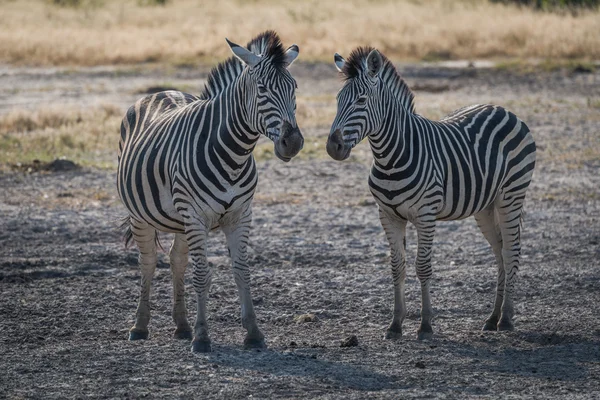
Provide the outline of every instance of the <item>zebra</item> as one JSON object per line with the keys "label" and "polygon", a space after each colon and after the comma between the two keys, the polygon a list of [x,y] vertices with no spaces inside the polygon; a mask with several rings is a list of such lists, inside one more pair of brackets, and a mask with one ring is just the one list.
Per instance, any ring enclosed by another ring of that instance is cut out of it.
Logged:
{"label": "zebra", "polygon": [[386,331],[385,338],[396,339],[402,336],[402,324],[407,312],[405,299],[406,227],[408,220],[416,227],[418,240],[416,270],[421,286],[421,321],[417,336],[419,340],[432,338],[431,322],[433,313],[430,298],[432,245],[437,221],[456,220],[474,216],[478,226],[493,250],[498,268],[494,309],[484,324],[483,330],[513,331],[513,296],[520,255],[520,225],[525,195],[533,174],[536,155],[536,145],[527,125],[512,113],[496,105],[476,105],[459,109],[439,121],[432,121],[415,113],[414,95],[391,62],[375,48],[360,47],[352,51],[347,61],[336,52],[333,61],[346,81],[337,96],[337,114],[332,124],[326,147],[328,154],[335,160],[348,159],[352,149],[367,136],[374,156],[369,179],[369,188],[378,205],[380,221],[390,246],[392,272],[394,287],[394,308],[392,321]]}
{"label": "zebra", "polygon": [[[286,51],[275,31],[266,31],[253,38],[245,48],[225,39],[234,55],[211,70],[203,92],[199,97],[177,91],[165,91],[142,98],[129,108],[122,122],[118,158],[117,186],[119,195],[129,214],[126,220],[126,242],[135,241],[140,251],[141,289],[135,323],[129,333],[129,340],[147,339],[148,335],[150,285],[157,261],[157,231],[175,233],[169,253],[174,292],[173,319],[176,325],[175,338],[192,340],[192,352],[211,352],[207,321],[207,297],[211,282],[211,271],[207,264],[206,247],[208,232],[220,227],[225,234],[241,305],[241,321],[247,332],[244,342],[244,348],[262,348],[266,346],[264,336],[258,327],[251,297],[247,250],[251,220],[251,203],[257,184],[257,171],[252,152],[262,133],[274,142],[274,152],[279,159],[287,163],[302,149],[304,140],[295,120],[295,90],[298,85],[287,69],[299,55],[299,47],[293,44]],[[194,267],[193,284],[197,299],[197,315],[193,332],[188,324],[184,296],[184,274],[188,261],[188,254]]]}

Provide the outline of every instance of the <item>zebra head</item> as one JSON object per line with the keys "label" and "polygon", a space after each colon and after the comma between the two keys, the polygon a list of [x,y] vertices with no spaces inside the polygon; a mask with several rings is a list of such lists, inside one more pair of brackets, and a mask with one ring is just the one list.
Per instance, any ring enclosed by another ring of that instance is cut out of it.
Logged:
{"label": "zebra head", "polygon": [[345,75],[345,83],[337,96],[337,114],[331,128],[326,147],[328,153],[334,160],[344,160],[348,158],[353,148],[368,135],[375,133],[380,129],[383,119],[383,105],[381,99],[381,85],[380,74],[384,61],[381,54],[376,49],[358,48],[351,53],[348,61],[336,53],[334,57],[334,61],[337,69]]}
{"label": "zebra head", "polygon": [[287,68],[292,64],[299,54],[299,47],[294,44],[284,51],[279,38],[274,32],[268,31],[253,39],[245,48],[227,40],[232,52],[242,63],[245,67],[240,77],[240,81],[244,90],[248,121],[254,131],[262,133],[274,142],[274,151],[277,157],[286,162],[290,161],[303,147],[304,139],[297,125],[295,116],[296,106],[295,92],[297,85]]}

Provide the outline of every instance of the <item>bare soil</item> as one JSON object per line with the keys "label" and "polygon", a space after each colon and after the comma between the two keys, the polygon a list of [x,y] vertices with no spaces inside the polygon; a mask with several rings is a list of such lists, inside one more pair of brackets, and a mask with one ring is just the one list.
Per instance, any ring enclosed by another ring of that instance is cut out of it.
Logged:
{"label": "bare soil", "polygon": [[[415,230],[408,229],[408,316],[401,341],[384,341],[383,332],[391,319],[392,287],[387,244],[378,220],[376,206],[367,189],[369,147],[364,143],[352,161],[340,163],[320,157],[283,164],[274,160],[260,161],[260,182],[255,199],[250,255],[253,291],[259,323],[267,338],[267,351],[244,351],[238,299],[222,232],[211,235],[208,258],[215,274],[209,304],[213,353],[192,355],[189,342],[172,339],[170,270],[163,253],[153,282],[151,331],[149,341],[127,342],[127,331],[133,324],[139,285],[136,249],[125,250],[115,221],[126,213],[116,197],[114,170],[41,168],[0,174],[0,398],[327,398],[557,398],[592,399],[600,397],[600,328],[597,321],[600,304],[600,108],[600,73],[551,72],[520,74],[490,69],[446,68],[420,65],[403,67],[406,78],[418,90],[417,110],[448,111],[461,105],[491,101],[508,107],[527,122],[538,143],[538,163],[528,198],[523,237],[522,263],[517,286],[515,332],[481,332],[482,325],[491,310],[495,288],[494,256],[472,219],[438,224],[433,261],[434,339],[416,341],[421,291],[412,266],[416,252]],[[0,113],[16,107],[71,101],[85,106],[105,101],[125,107],[137,97],[134,89],[177,78],[199,89],[207,71],[134,71],[128,75],[102,70],[16,70],[0,69]],[[298,64],[294,71],[303,94],[334,94],[341,84],[328,64]],[[306,137],[323,146],[327,126],[305,129]],[[189,268],[187,285],[190,320],[196,315]],[[161,238],[168,248],[168,235]]]}

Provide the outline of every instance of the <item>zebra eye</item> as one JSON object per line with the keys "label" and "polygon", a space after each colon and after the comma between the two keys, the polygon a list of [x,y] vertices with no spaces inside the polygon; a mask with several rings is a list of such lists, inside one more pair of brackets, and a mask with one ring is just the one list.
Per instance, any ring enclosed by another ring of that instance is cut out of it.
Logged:
{"label": "zebra eye", "polygon": [[360,96],[356,101],[356,105],[360,106],[364,106],[365,105],[367,101],[367,97],[365,96]]}
{"label": "zebra eye", "polygon": [[258,86],[258,90],[259,94],[263,94],[263,95],[267,93],[267,88],[263,85],[259,84]]}

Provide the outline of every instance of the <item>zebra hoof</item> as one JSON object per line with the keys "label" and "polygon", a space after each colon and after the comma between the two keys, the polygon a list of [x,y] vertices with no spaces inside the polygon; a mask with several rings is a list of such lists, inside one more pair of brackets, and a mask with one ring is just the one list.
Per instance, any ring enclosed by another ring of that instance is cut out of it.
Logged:
{"label": "zebra hoof", "polygon": [[402,337],[402,331],[400,327],[400,330],[394,330],[390,328],[389,327],[386,331],[384,338],[387,340],[394,340],[401,339]]}
{"label": "zebra hoof", "polygon": [[498,324],[497,326],[497,330],[500,331],[512,331],[514,330],[514,326],[512,322],[509,320],[505,319],[501,319]]}
{"label": "zebra hoof", "polygon": [[421,326],[418,331],[417,339],[420,340],[427,340],[432,339],[433,335],[433,331],[431,326],[428,324],[421,324]]}
{"label": "zebra hoof", "polygon": [[192,342],[191,351],[194,353],[208,353],[212,351],[211,347],[211,343],[210,340],[206,340],[194,339]]}
{"label": "zebra hoof", "polygon": [[174,333],[174,337],[175,339],[186,340],[190,340],[194,337],[191,330],[188,326],[188,328],[177,328]]}
{"label": "zebra hoof", "polygon": [[267,347],[264,338],[257,339],[255,338],[250,338],[246,337],[244,341],[244,349],[248,350],[255,349],[264,349]]}
{"label": "zebra hoof", "polygon": [[140,340],[144,340],[148,339],[149,334],[148,330],[143,330],[136,328],[132,328],[129,332],[129,340],[131,341]]}
{"label": "zebra hoof", "polygon": [[497,319],[487,319],[482,329],[484,331],[496,331],[497,329]]}

